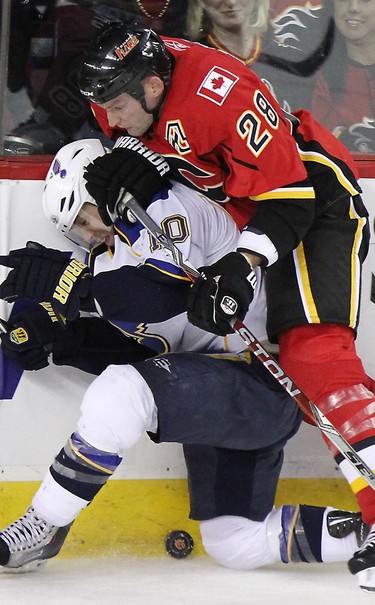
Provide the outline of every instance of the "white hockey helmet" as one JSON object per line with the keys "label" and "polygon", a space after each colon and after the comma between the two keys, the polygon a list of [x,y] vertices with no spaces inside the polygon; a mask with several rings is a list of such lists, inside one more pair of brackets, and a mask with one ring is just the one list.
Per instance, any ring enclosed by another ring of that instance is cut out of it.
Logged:
{"label": "white hockey helmet", "polygon": [[91,162],[108,152],[99,139],[83,139],[67,144],[59,150],[51,164],[46,177],[43,192],[43,208],[48,220],[52,222],[60,232],[66,235],[71,229],[76,218],[84,203],[87,202],[96,205],[95,201],[87,192],[83,176],[84,168]]}

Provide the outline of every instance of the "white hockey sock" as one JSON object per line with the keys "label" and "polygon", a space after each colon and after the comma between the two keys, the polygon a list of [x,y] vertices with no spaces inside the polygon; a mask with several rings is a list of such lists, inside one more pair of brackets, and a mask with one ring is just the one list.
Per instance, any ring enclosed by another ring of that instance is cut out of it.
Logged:
{"label": "white hockey sock", "polygon": [[37,514],[44,520],[53,525],[60,527],[66,526],[74,520],[78,515],[89,503],[89,502],[73,494],[65,489],[57,483],[48,470],[48,472],[33,499],[32,504]]}

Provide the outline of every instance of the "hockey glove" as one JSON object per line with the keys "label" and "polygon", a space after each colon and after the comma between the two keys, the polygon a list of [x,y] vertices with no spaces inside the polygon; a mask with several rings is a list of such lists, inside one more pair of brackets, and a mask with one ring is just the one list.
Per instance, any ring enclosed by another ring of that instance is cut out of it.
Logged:
{"label": "hockey glove", "polygon": [[[161,155],[148,149],[144,144],[134,137],[126,136],[118,139],[111,153],[99,157],[86,167],[84,175],[87,190],[97,203],[100,216],[105,225],[110,226],[116,218],[116,205],[122,189],[130,193],[145,209],[151,202],[153,197],[161,188],[164,180],[169,172],[169,165]],[[119,217],[129,222],[127,215]]]}
{"label": "hockey glove", "polygon": [[31,298],[40,301],[49,300],[60,321],[72,320],[78,315],[82,303],[90,296],[90,273],[88,267],[76,259],[71,259],[63,252],[45,247],[35,242],[28,242],[26,248],[11,251],[8,256],[0,256],[0,264],[12,268],[4,282],[0,286],[0,298],[8,302],[12,302],[19,297]]}
{"label": "hockey glove", "polygon": [[202,329],[220,336],[235,332],[229,323],[237,319],[242,321],[253,298],[256,284],[256,276],[252,268],[242,254],[237,252],[231,252],[212,265],[199,268],[202,275],[191,287],[187,305],[188,318],[191,323]]}
{"label": "hockey glove", "polygon": [[49,365],[48,358],[50,349],[52,344],[63,330],[49,303],[42,303],[31,307],[16,316],[13,321],[7,333],[1,333],[1,346],[5,356],[15,361],[25,370],[39,370]]}

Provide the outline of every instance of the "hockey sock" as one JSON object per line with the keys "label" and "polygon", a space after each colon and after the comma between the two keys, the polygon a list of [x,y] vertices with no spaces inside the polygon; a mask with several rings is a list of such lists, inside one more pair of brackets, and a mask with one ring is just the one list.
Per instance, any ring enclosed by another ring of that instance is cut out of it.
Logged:
{"label": "hockey sock", "polygon": [[337,510],[330,507],[326,508],[304,505],[287,505],[282,507],[281,514],[280,555],[281,559],[284,563],[295,562],[323,562],[346,561],[362,542],[368,530],[362,521],[359,513]]}
{"label": "hockey sock", "polygon": [[292,562],[322,562],[321,553],[321,528],[325,508],[315,507],[309,507],[288,505],[282,507],[281,518],[280,551],[281,560],[285,563]]}
{"label": "hockey sock", "polygon": [[[375,397],[371,389],[373,383],[366,374],[355,349],[354,332],[349,328],[335,324],[329,325],[315,325],[299,326],[279,335],[280,349],[280,364],[288,372],[298,385],[326,416],[352,446],[371,469],[375,469]],[[363,477],[359,475],[349,462],[339,454],[329,441],[325,438],[326,443],[332,452],[337,463],[355,495],[365,522],[372,526],[375,522],[375,494]]]}
{"label": "hockey sock", "polygon": [[225,567],[241,570],[249,570],[281,562],[318,562],[347,561],[364,541],[369,529],[363,522],[359,513],[306,505],[286,505],[273,509],[262,522],[256,522],[244,517],[236,516],[221,516],[199,522],[203,545],[208,555]]}
{"label": "hockey sock", "polygon": [[89,503],[88,501],[83,499],[68,491],[59,485],[48,471],[42,483],[33,498],[32,505],[38,516],[50,524],[55,526],[62,527],[69,525]]}
{"label": "hockey sock", "polygon": [[[355,449],[367,465],[373,470],[375,469],[375,398],[372,392],[368,391],[361,383],[334,393],[316,403],[321,410],[344,437]],[[328,446],[332,452],[341,471],[347,480],[356,498],[365,522],[372,526],[375,522],[375,497],[374,490],[368,484],[364,477],[360,476],[350,463],[333,447],[331,443],[326,440]]]}
{"label": "hockey sock", "polygon": [[87,501],[91,501],[113,473],[122,460],[117,454],[103,451],[94,447],[87,442],[77,433],[73,433],[63,448],[56,457],[54,462],[50,468],[50,473],[57,483],[66,490]]}
{"label": "hockey sock", "polygon": [[64,448],[59,452],[34,497],[32,503],[37,513],[48,523],[61,527],[65,526],[72,522],[78,515],[92,500],[120,463],[122,459],[116,454],[100,450],[92,446],[77,433],[73,433]]}
{"label": "hockey sock", "polygon": [[[353,330],[345,326],[333,324],[310,324],[295,327],[279,335],[280,355],[280,364],[296,383],[315,404],[322,399],[339,390],[358,384],[362,384],[371,390],[371,383],[356,352]],[[311,409],[304,409],[305,413],[311,417]]]}

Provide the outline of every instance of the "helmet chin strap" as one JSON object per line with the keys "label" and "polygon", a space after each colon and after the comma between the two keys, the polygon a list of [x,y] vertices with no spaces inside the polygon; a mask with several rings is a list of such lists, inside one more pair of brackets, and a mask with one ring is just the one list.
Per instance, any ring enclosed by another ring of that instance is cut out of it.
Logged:
{"label": "helmet chin strap", "polygon": [[142,94],[138,98],[144,111],[153,117],[153,121],[157,121],[159,118],[161,109],[165,100],[167,94],[168,88],[164,82],[164,85],[162,94],[160,99],[155,108],[151,110],[147,107],[144,89],[144,85],[141,84],[142,88]]}
{"label": "helmet chin strap", "polygon": [[148,114],[153,116],[153,121],[157,121],[159,118],[160,110],[164,101],[165,97],[165,92],[159,104],[152,110],[148,109],[144,95],[139,99],[139,100],[144,111]]}
{"label": "helmet chin strap", "polygon": [[139,98],[139,100],[141,104],[142,108],[146,113],[154,116],[154,111],[156,110],[149,110],[146,103],[146,102],[144,94],[143,96]]}

